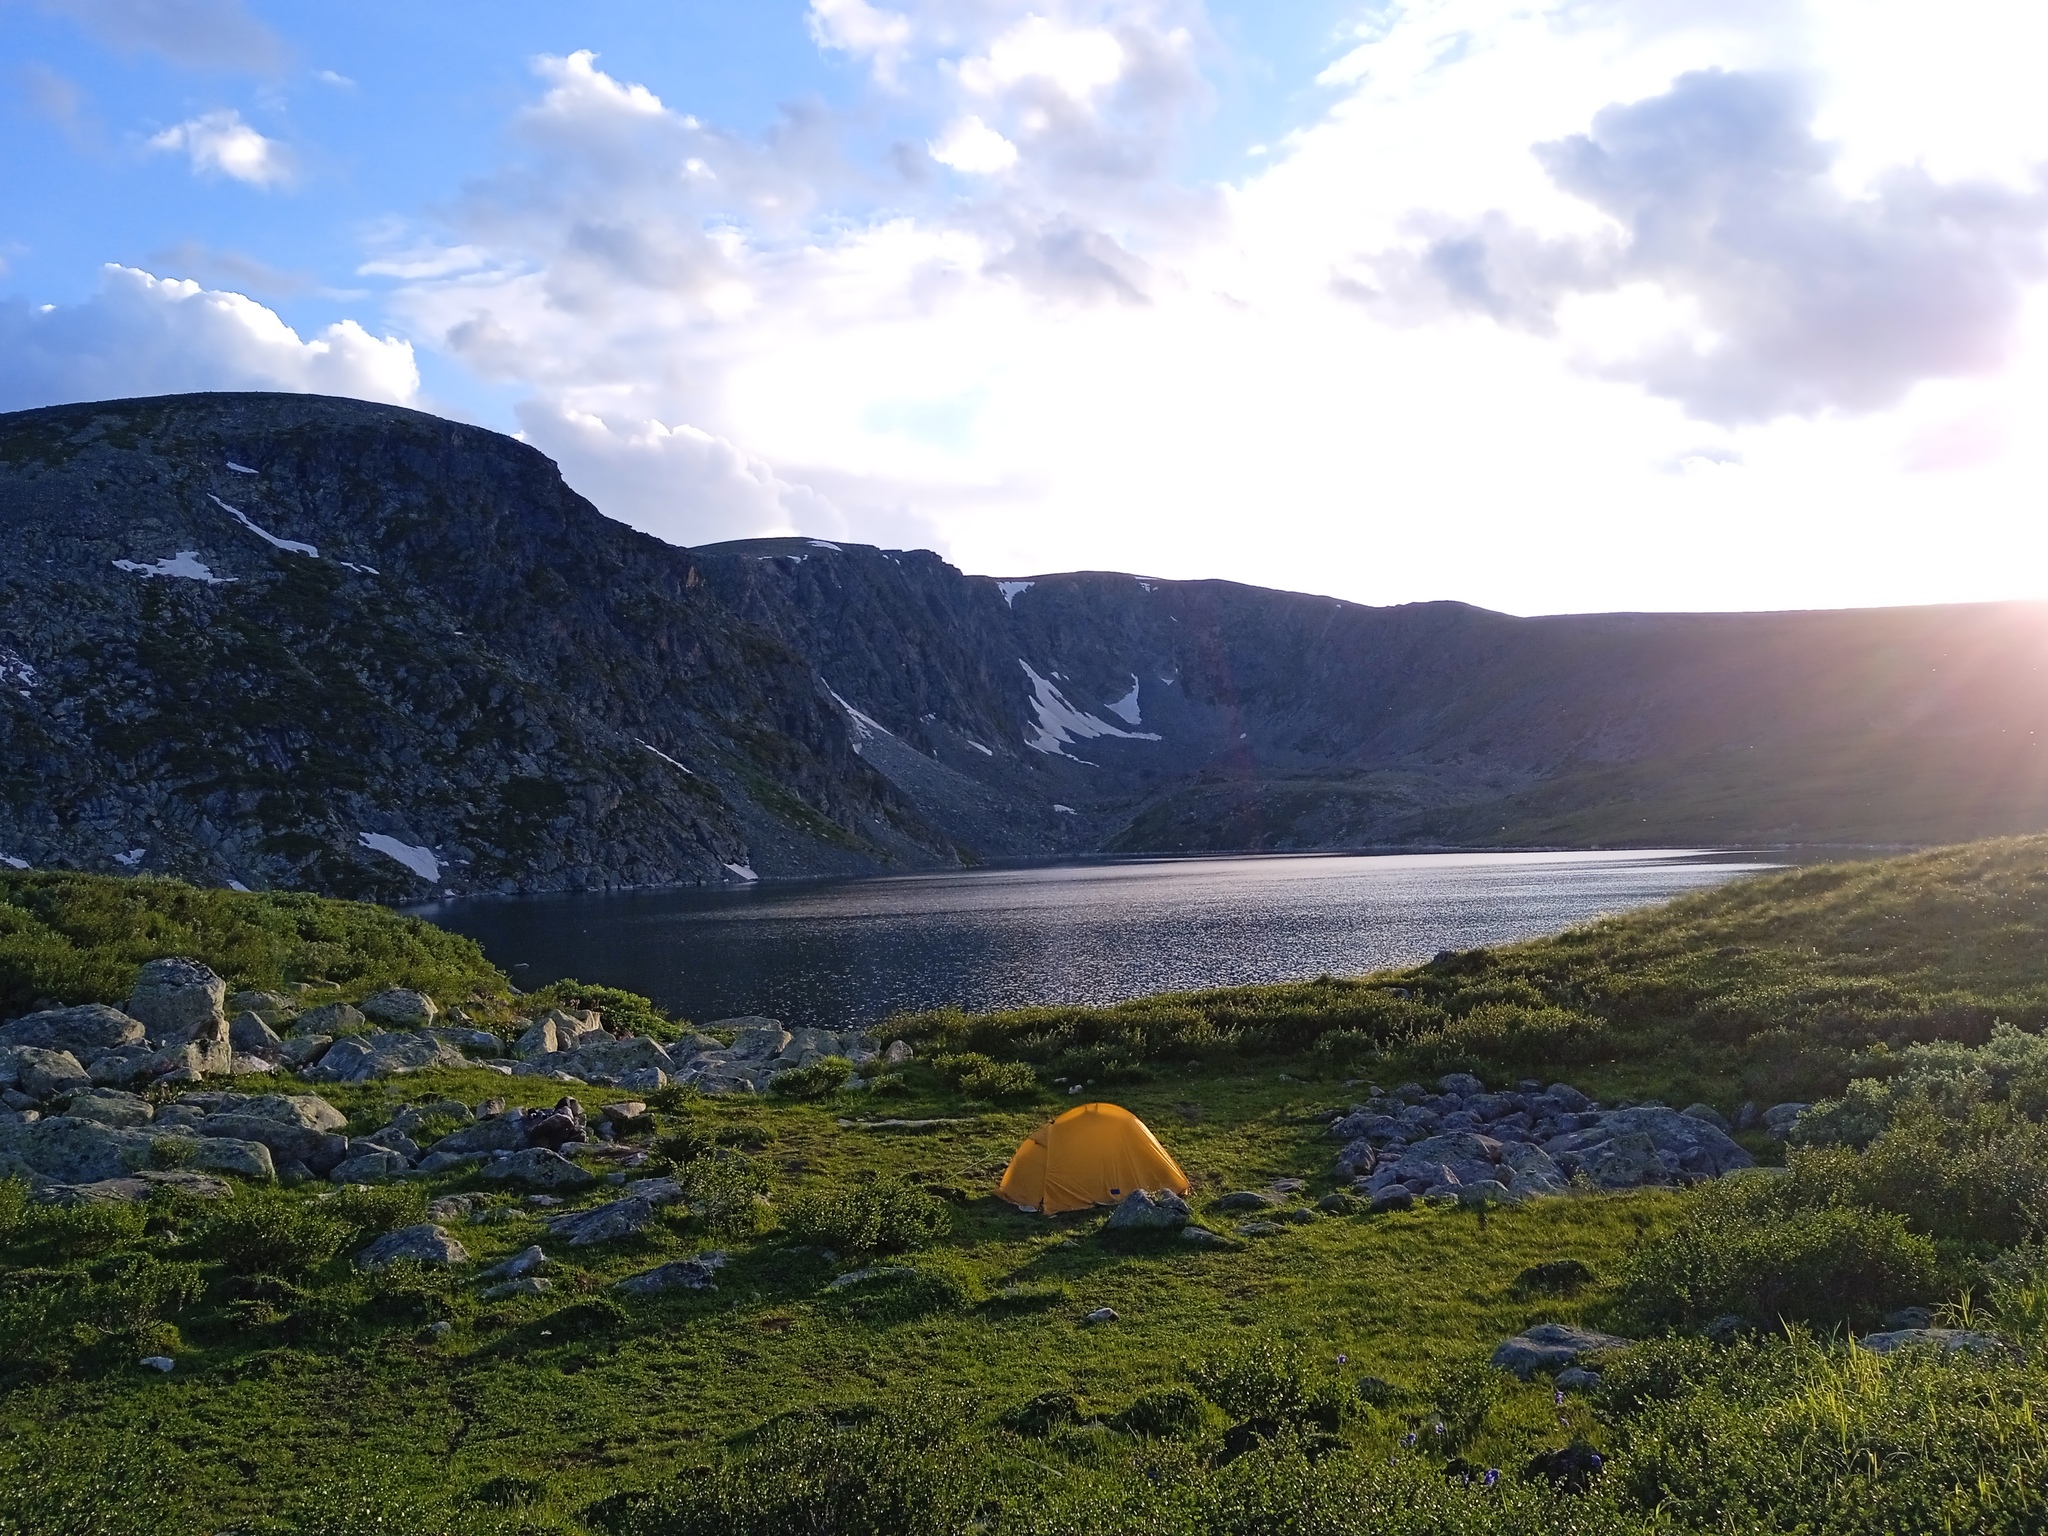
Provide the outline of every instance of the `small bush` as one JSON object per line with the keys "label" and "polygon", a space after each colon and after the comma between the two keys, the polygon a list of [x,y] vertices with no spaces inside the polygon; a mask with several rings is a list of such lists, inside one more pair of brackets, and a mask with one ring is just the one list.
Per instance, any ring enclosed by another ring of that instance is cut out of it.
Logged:
{"label": "small bush", "polygon": [[755,1235],[763,1218],[763,1183],[757,1170],[745,1159],[729,1154],[701,1157],[684,1164],[677,1173],[688,1213],[712,1234],[729,1240]]}
{"label": "small bush", "polygon": [[621,989],[564,978],[526,995],[518,1001],[523,1014],[531,1017],[555,1008],[578,1011],[596,1010],[608,1028],[616,1032],[659,1039],[673,1039],[682,1027],[668,1018],[649,998]]}
{"label": "small bush", "polygon": [[86,1202],[68,1206],[30,1202],[16,1220],[16,1243],[42,1260],[72,1260],[97,1258],[138,1240],[144,1233],[148,1211],[140,1204],[121,1202]]}
{"label": "small bush", "polygon": [[947,1229],[949,1218],[944,1204],[923,1190],[896,1178],[871,1177],[792,1199],[783,1206],[782,1227],[794,1241],[814,1244],[847,1255],[899,1252],[922,1246]]}
{"label": "small bush", "polygon": [[825,1056],[807,1065],[782,1071],[773,1077],[770,1084],[771,1091],[781,1096],[799,1100],[812,1100],[827,1097],[841,1089],[853,1071],[852,1063],[843,1057]]}
{"label": "small bush", "polygon": [[1183,1438],[1200,1434],[1207,1427],[1208,1415],[1199,1396],[1188,1388],[1165,1388],[1143,1394],[1109,1421],[1112,1427],[1130,1435],[1151,1439]]}
{"label": "small bush", "polygon": [[693,1124],[685,1123],[675,1127],[656,1139],[649,1150],[651,1159],[671,1169],[680,1169],[697,1159],[709,1156],[716,1144],[712,1134]]}
{"label": "small bush", "polygon": [[352,1243],[418,1223],[424,1219],[425,1191],[411,1183],[374,1186],[349,1186],[320,1204],[337,1218],[348,1223],[353,1229]]}
{"label": "small bush", "polygon": [[795,1415],[769,1424],[746,1447],[713,1464],[695,1469],[653,1493],[616,1498],[585,1514],[592,1524],[613,1536],[943,1536],[961,1531],[980,1502],[986,1473],[961,1454],[953,1431],[961,1416],[957,1409],[932,1406],[843,1426],[820,1414]]}
{"label": "small bush", "polygon": [[329,1263],[355,1233],[358,1227],[339,1209],[342,1196],[327,1202],[302,1201],[268,1189],[245,1190],[201,1221],[192,1236],[198,1252],[221,1263],[229,1274],[291,1276],[300,1275]]}
{"label": "small bush", "polygon": [[1510,1288],[1514,1294],[1524,1295],[1570,1296],[1594,1282],[1596,1277],[1591,1268],[1577,1258],[1564,1258],[1529,1266],[1517,1274]]}
{"label": "small bush", "polygon": [[1041,1393],[1008,1410],[997,1421],[1004,1428],[1028,1438],[1045,1438],[1057,1428],[1092,1418],[1078,1397],[1070,1391],[1055,1390]]}
{"label": "small bush", "polygon": [[935,1056],[931,1064],[942,1080],[970,1098],[996,1101],[1036,1096],[1039,1087],[1037,1075],[1029,1065],[1019,1062],[998,1062],[977,1051]]}
{"label": "small bush", "polygon": [[1751,1175],[1726,1178],[1695,1191],[1674,1228],[1636,1251],[1622,1285],[1622,1306],[1647,1326],[1695,1327],[1727,1313],[1765,1324],[1780,1320],[1867,1327],[1897,1306],[1929,1295],[1937,1282],[1932,1242],[1909,1231],[1899,1215],[1853,1206],[1801,1207],[1793,1180]]}
{"label": "small bush", "polygon": [[1201,1393],[1238,1420],[1267,1420],[1299,1427],[1312,1426],[1334,1432],[1341,1416],[1345,1393],[1329,1372],[1313,1363],[1301,1347],[1267,1337],[1231,1353],[1207,1358],[1187,1370],[1188,1379]]}

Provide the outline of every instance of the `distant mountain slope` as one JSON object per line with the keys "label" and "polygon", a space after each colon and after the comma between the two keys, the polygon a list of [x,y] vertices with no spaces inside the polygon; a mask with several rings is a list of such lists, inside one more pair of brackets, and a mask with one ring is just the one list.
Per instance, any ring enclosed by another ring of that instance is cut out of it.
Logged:
{"label": "distant mountain slope", "polygon": [[[934,557],[796,540],[754,540],[697,550],[705,580],[735,609],[810,659],[851,707],[961,776],[1017,795],[1020,815],[1052,799],[1074,808],[1063,829],[1074,844],[1138,852],[1404,844],[1945,840],[2048,826],[2048,611],[2035,604],[1723,615],[1600,615],[1518,619],[1448,602],[1377,608],[1217,581],[1179,582],[1089,572],[1006,582],[962,575]],[[911,791],[941,824],[952,824],[938,801]]]}
{"label": "distant mountain slope", "polygon": [[1082,853],[1435,845],[1944,840],[2048,826],[2048,609],[2021,605],[1820,613],[1516,619],[1448,602],[1381,609],[1228,583],[1085,573],[1004,581],[963,574],[934,555],[790,538],[678,550],[603,518],[536,451],[504,436],[393,408],[297,395],[190,395],[0,415],[0,860],[404,900],[450,891],[553,889],[903,868]]}

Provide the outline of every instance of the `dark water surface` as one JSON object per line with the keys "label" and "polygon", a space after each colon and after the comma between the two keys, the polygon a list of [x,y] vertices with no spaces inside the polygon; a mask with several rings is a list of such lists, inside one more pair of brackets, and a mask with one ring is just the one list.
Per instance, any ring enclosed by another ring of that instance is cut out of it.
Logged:
{"label": "dark water surface", "polygon": [[473,938],[527,989],[566,976],[628,988],[696,1021],[755,1012],[828,1028],[875,1022],[894,1012],[954,1004],[973,1010],[1049,1002],[1106,1003],[1153,992],[1351,974],[1425,959],[1436,952],[1548,934],[1599,914],[1623,911],[1774,866],[1754,856],[1675,849],[1613,853],[1253,856],[1116,862],[727,888],[465,899],[413,908],[419,915]]}

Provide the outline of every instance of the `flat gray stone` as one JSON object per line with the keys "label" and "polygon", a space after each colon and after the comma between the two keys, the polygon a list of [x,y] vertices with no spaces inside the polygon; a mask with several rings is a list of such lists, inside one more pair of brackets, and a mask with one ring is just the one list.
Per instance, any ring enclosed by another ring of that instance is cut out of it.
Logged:
{"label": "flat gray stone", "polygon": [[107,1087],[97,1087],[72,1094],[65,1113],[74,1118],[85,1119],[112,1126],[131,1128],[149,1125],[154,1119],[155,1111],[148,1101],[135,1094]]}
{"label": "flat gray stone", "polygon": [[684,1260],[672,1262],[622,1279],[615,1288],[630,1294],[645,1295],[674,1290],[702,1291],[715,1288],[715,1274],[726,1262],[726,1254],[714,1250]]}
{"label": "flat gray stone", "polygon": [[263,1094],[250,1097],[234,1108],[236,1113],[299,1127],[310,1131],[329,1132],[339,1131],[347,1125],[347,1116],[321,1096],[310,1094]]}
{"label": "flat gray stone", "polygon": [[204,1137],[181,1142],[190,1148],[188,1166],[216,1172],[229,1173],[260,1182],[274,1182],[277,1176],[275,1160],[268,1147],[259,1142],[222,1137]]}
{"label": "flat gray stone", "polygon": [[487,1287],[482,1293],[483,1300],[493,1300],[542,1295],[553,1288],[553,1281],[545,1277],[529,1276],[502,1281]]}
{"label": "flat gray stone", "polygon": [[336,1184],[376,1183],[402,1177],[410,1168],[405,1158],[396,1153],[384,1150],[374,1150],[346,1158],[330,1170],[329,1179]]}
{"label": "flat gray stone", "polygon": [[367,1030],[369,1020],[352,1005],[337,1002],[324,1004],[301,1013],[292,1023],[290,1034],[295,1039],[318,1037],[337,1037]]}
{"label": "flat gray stone", "polygon": [[545,1224],[549,1235],[566,1240],[571,1247],[588,1246],[637,1234],[645,1228],[654,1215],[655,1204],[642,1198],[630,1196],[585,1210],[567,1213],[550,1218]]}
{"label": "flat gray stone", "polygon": [[194,1128],[203,1139],[225,1137],[266,1145],[277,1162],[302,1162],[313,1174],[325,1177],[352,1154],[351,1142],[343,1136],[248,1112],[249,1106],[241,1105],[231,1112],[209,1115]]}

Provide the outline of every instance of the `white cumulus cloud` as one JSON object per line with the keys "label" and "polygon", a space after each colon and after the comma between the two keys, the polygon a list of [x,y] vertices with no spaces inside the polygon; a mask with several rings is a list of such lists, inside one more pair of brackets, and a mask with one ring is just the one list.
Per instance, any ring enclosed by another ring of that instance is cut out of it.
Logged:
{"label": "white cumulus cloud", "polygon": [[290,182],[295,170],[289,151],[276,140],[269,139],[243,121],[238,112],[230,109],[201,114],[162,131],[148,139],[150,149],[186,153],[195,174],[222,175],[252,186],[266,189]]}
{"label": "white cumulus cloud", "polygon": [[928,149],[935,160],[968,174],[987,175],[1006,170],[1017,162],[1018,154],[1015,145],[985,124],[979,116],[970,114],[952,123],[938,139],[929,144]]}
{"label": "white cumulus cloud", "polygon": [[219,291],[121,266],[106,267],[98,291],[82,303],[62,306],[0,304],[0,409],[202,390],[275,390],[339,395],[398,404],[416,404],[420,381],[410,343],[373,336],[349,319],[303,339],[272,310],[240,294]]}

